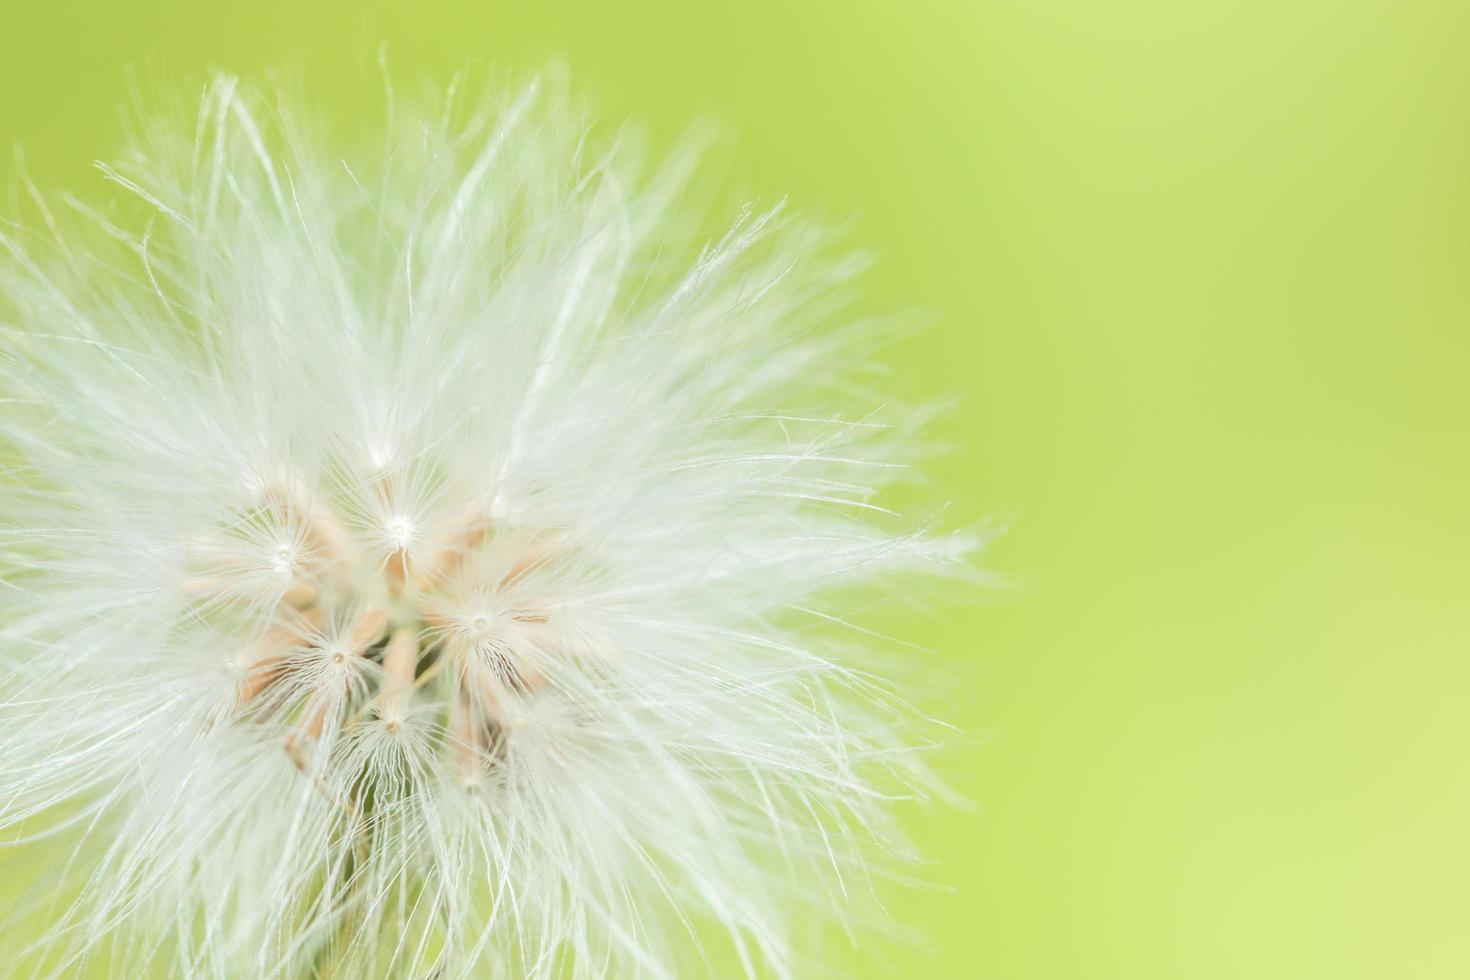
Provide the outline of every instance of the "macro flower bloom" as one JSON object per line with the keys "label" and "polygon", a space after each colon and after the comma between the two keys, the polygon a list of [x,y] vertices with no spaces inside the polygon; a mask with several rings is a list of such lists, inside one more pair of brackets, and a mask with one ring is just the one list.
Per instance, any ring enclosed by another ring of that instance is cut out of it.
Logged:
{"label": "macro flower bloom", "polygon": [[846,621],[850,610],[963,565],[972,540],[901,520],[875,501],[916,455],[915,412],[875,415],[866,350],[882,329],[844,322],[845,295],[861,260],[831,251],[824,232],[777,209],[748,211],[706,245],[687,203],[699,188],[690,152],[645,168],[632,139],[597,140],[555,77],[461,107],[450,98],[394,108],[372,139],[338,145],[327,126],[226,78],[209,85],[195,120],[145,117],[126,155],[102,170],[122,190],[105,206],[31,195],[35,216],[0,239],[0,819],[9,843],[60,841],[60,854],[13,920],[45,923],[31,953],[60,975],[96,961],[123,975],[250,977],[675,976],[722,956],[754,975],[800,973],[804,910],[843,916],[859,906],[867,870],[900,847],[889,803],[928,784],[913,747],[923,721],[871,673],[880,639]]}

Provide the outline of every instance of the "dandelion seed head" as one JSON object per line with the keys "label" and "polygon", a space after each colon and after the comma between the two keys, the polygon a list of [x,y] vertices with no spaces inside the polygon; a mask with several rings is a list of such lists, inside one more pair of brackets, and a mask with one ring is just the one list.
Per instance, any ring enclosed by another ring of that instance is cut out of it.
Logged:
{"label": "dandelion seed head", "polygon": [[858,265],[784,209],[748,210],[709,242],[682,208],[695,168],[687,150],[648,170],[627,140],[598,144],[557,76],[478,103],[406,104],[363,146],[323,144],[309,115],[226,78],[211,84],[193,122],[145,120],[131,149],[102,172],[137,210],[135,223],[79,202],[76,222],[0,232],[0,486],[0,829],[17,838],[49,826],[75,850],[55,888],[73,895],[39,941],[58,976],[103,958],[119,973],[200,976],[672,977],[706,969],[711,938],[749,975],[804,976],[797,915],[859,919],[870,878],[906,853],[890,804],[933,785],[912,747],[926,722],[873,676],[882,643],[846,619],[869,602],[962,570],[973,540],[906,523],[875,503],[918,451],[918,411],[878,422],[861,353],[873,336],[843,322],[843,297]]}

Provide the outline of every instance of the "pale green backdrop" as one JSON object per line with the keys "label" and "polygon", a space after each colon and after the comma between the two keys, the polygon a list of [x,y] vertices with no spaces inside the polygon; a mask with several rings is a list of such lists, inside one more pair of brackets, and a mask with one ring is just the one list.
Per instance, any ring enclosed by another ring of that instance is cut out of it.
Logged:
{"label": "pale green backdrop", "polygon": [[725,120],[737,136],[731,168],[753,192],[859,218],[852,237],[881,256],[866,302],[875,309],[930,308],[937,325],[894,352],[895,386],[907,395],[955,391],[962,405],[942,428],[958,452],[934,464],[932,496],[955,499],[954,519],[1013,518],[988,560],[1023,586],[917,629],[940,708],[970,733],[941,763],[979,810],[910,812],[908,822],[952,892],[891,892],[894,916],[928,931],[933,949],[888,942],[832,960],[840,976],[1329,980],[1470,977],[1470,277],[1470,7],[1462,2],[1049,2],[1045,0],[541,3],[7,2],[0,10],[0,142],[22,141],[39,184],[101,192],[87,164],[114,147],[125,65],[246,69],[294,58],[342,108],[382,39],[396,76],[447,75],[467,59],[530,68],[561,54],[605,117],[638,114],[664,139],[695,115]]}

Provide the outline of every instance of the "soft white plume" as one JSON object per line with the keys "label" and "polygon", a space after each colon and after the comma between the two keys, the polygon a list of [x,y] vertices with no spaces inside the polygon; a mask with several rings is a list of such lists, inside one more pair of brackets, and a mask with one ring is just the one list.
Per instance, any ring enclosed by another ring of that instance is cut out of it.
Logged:
{"label": "soft white plume", "polygon": [[871,862],[895,844],[889,801],[925,781],[911,751],[915,717],[867,672],[873,639],[839,622],[854,603],[956,568],[970,541],[907,526],[874,503],[913,455],[912,418],[875,415],[862,326],[842,323],[847,284],[861,264],[779,208],[744,212],[724,236],[702,247],[681,205],[694,172],[687,152],[643,173],[630,141],[597,142],[555,78],[471,105],[400,106],[375,139],[346,151],[292,111],[221,78],[208,88],[194,123],[148,122],[107,176],[124,190],[108,208],[33,200],[38,219],[0,234],[0,824],[8,839],[57,834],[59,902],[24,913],[48,917],[49,969],[68,976],[90,958],[120,975],[408,977],[673,976],[696,970],[715,937],[750,973],[805,974],[792,921],[857,908]]}

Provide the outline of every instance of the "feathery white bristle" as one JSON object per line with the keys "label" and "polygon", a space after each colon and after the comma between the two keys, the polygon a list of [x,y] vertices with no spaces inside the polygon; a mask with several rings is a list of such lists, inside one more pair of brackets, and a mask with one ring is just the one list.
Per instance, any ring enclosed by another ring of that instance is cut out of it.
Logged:
{"label": "feathery white bristle", "polygon": [[748,972],[797,976],[804,953],[790,926],[809,911],[841,916],[858,907],[865,868],[898,843],[887,812],[891,795],[922,789],[923,770],[906,750],[915,717],[847,657],[838,598],[955,568],[972,541],[902,529],[874,500],[914,453],[907,432],[869,417],[859,330],[838,330],[843,286],[859,266],[780,208],[744,213],[724,237],[700,249],[678,205],[692,167],[687,154],[643,175],[624,142],[597,152],[559,82],[546,80],[470,113],[400,110],[379,149],[342,158],[319,148],[312,127],[221,79],[208,88],[195,126],[150,125],[106,175],[131,197],[137,221],[77,204],[91,231],[45,220],[0,234],[0,666],[0,825],[10,838],[54,831],[74,840],[40,941],[59,976],[97,960],[121,975],[443,977],[683,975],[718,933]]}

